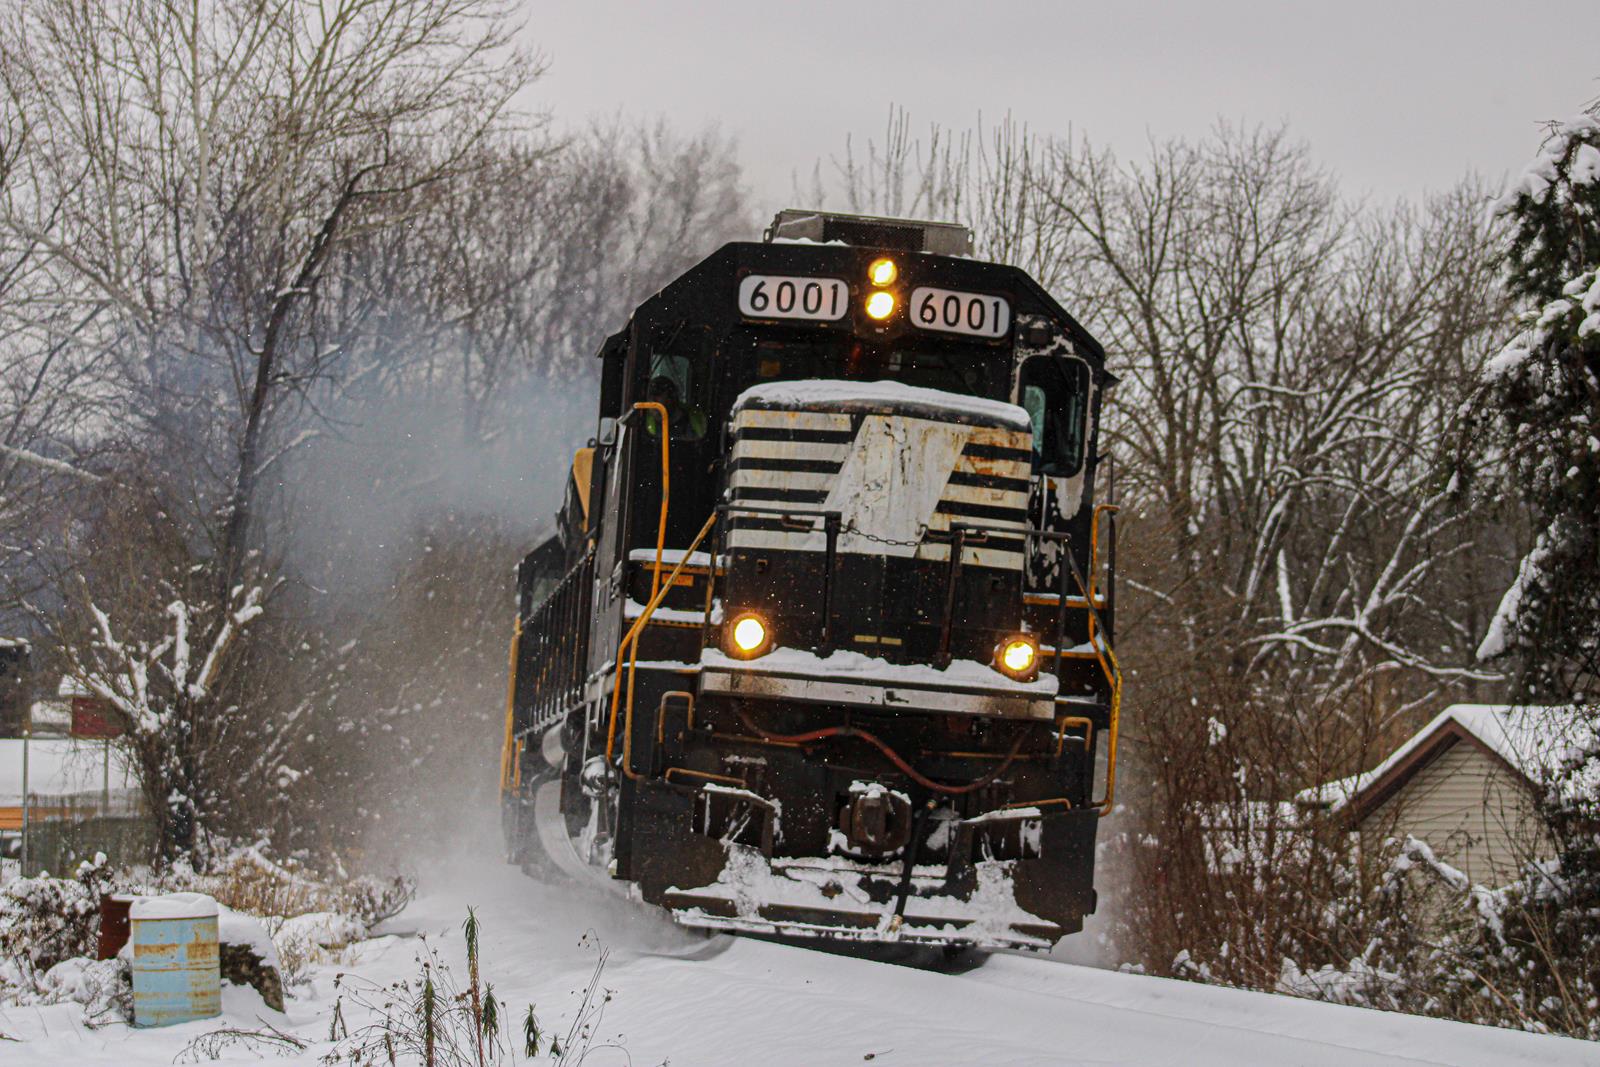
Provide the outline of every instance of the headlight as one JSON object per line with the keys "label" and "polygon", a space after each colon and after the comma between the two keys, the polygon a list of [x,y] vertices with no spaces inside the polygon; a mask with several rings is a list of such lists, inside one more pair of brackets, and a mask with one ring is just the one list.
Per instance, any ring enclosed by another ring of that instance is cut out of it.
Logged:
{"label": "headlight", "polygon": [[756,614],[747,612],[735,617],[727,630],[730,653],[741,658],[753,658],[766,651],[770,643],[770,634],[764,621]]}
{"label": "headlight", "polygon": [[1019,680],[1030,680],[1037,672],[1039,661],[1039,650],[1036,641],[1030,637],[1019,635],[1005,640],[996,650],[995,666],[1004,673]]}
{"label": "headlight", "polygon": [[896,300],[892,293],[885,291],[876,291],[869,296],[865,305],[865,309],[868,316],[876,320],[884,320],[892,314],[896,305]]}
{"label": "headlight", "polygon": [[869,280],[873,286],[884,287],[892,285],[898,277],[897,265],[893,259],[885,257],[875,260],[870,266],[868,272]]}

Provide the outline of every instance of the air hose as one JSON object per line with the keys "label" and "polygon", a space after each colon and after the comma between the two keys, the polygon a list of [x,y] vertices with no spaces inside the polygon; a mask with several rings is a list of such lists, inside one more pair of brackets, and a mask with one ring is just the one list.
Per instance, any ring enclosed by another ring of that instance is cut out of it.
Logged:
{"label": "air hose", "polygon": [[960,795],[975,791],[992,783],[1009,768],[1019,754],[1024,737],[1020,732],[1005,758],[992,771],[969,783],[962,785],[948,785],[937,782],[921,774],[888,744],[870,732],[849,726],[833,726],[791,735],[779,734],[768,731],[755,724],[743,708],[737,708],[736,712],[742,723],[748,730],[764,739],[789,744],[803,744],[833,737],[858,738],[874,746],[901,771],[917,784],[929,790],[950,795]]}

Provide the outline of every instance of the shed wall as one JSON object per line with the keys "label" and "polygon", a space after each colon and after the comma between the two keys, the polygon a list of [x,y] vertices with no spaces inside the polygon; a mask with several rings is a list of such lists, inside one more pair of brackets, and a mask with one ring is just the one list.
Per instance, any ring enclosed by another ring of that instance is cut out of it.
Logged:
{"label": "shed wall", "polygon": [[1391,827],[1394,834],[1414,836],[1426,842],[1440,858],[1459,868],[1477,884],[1500,886],[1518,876],[1528,859],[1549,857],[1553,851],[1537,818],[1529,786],[1524,779],[1470,743],[1457,741],[1417,772],[1363,822],[1364,826]]}

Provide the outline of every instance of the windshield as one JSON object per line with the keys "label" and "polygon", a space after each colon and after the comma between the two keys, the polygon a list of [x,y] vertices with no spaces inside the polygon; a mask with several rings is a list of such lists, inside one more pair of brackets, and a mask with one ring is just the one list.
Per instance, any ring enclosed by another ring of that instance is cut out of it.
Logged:
{"label": "windshield", "polygon": [[1007,352],[990,347],[954,344],[932,345],[927,343],[871,344],[854,338],[790,340],[748,336],[725,347],[731,389],[729,401],[749,386],[770,381],[829,379],[871,381],[886,380],[958,394],[1007,400]]}

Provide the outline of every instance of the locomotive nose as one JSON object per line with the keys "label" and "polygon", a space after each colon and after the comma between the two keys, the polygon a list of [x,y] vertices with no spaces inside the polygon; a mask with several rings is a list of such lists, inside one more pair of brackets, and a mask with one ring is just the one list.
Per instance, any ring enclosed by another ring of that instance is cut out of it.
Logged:
{"label": "locomotive nose", "polygon": [[[827,654],[842,648],[892,662],[994,661],[996,645],[1019,628],[1032,453],[1031,425],[1022,409],[1012,405],[880,382],[816,381],[758,386],[745,393],[732,414],[733,444],[727,484],[730,573],[724,588],[731,611],[757,610],[774,623],[775,645]],[[1031,663],[1010,672],[1030,676]]]}

